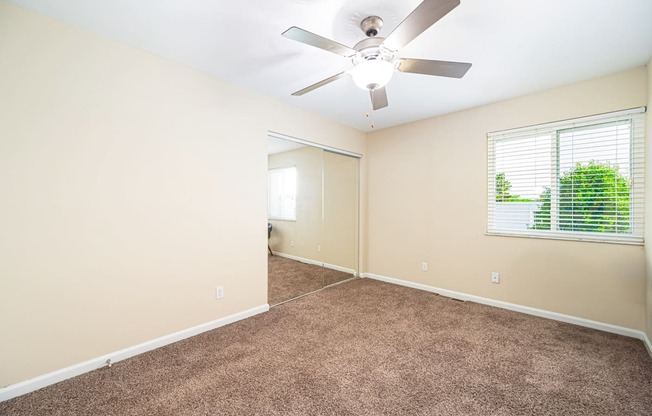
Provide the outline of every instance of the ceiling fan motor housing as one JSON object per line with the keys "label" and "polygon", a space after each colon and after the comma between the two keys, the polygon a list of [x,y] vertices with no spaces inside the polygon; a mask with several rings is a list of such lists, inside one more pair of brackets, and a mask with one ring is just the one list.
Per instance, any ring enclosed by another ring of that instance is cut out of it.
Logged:
{"label": "ceiling fan motor housing", "polygon": [[385,39],[382,37],[370,37],[359,42],[352,48],[358,52],[353,58],[353,64],[356,65],[366,60],[383,60],[391,62],[394,56],[393,52],[382,45]]}

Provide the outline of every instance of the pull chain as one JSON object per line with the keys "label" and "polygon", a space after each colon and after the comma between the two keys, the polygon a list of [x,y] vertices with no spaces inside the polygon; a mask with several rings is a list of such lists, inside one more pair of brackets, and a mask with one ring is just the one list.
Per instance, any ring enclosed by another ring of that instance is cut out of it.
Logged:
{"label": "pull chain", "polygon": [[[372,125],[370,125],[373,130],[375,127],[375,125],[372,119],[371,124]],[[367,112],[365,112],[365,117],[368,118],[369,118],[369,113]]]}

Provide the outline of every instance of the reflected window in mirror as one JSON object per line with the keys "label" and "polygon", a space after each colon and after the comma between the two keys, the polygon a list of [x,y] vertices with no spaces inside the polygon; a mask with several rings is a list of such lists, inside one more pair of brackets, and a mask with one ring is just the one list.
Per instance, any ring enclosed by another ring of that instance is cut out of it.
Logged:
{"label": "reflected window in mirror", "polygon": [[268,219],[279,220],[296,221],[296,205],[297,183],[297,170],[295,166],[289,167],[270,169],[268,172]]}

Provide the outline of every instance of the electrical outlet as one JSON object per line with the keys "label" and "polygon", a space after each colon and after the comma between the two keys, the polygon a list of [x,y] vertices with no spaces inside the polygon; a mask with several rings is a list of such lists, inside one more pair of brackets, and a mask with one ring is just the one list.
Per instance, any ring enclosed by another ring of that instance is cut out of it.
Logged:
{"label": "electrical outlet", "polygon": [[223,286],[219,286],[217,287],[216,288],[216,299],[220,299],[224,297],[224,288]]}
{"label": "electrical outlet", "polygon": [[500,274],[497,272],[492,272],[491,275],[491,282],[496,284],[500,283]]}
{"label": "electrical outlet", "polygon": [[292,239],[290,242],[291,247],[294,247],[295,245],[294,241]]}
{"label": "electrical outlet", "polygon": [[421,270],[425,272],[428,270],[428,262],[425,262],[425,261],[421,263]]}

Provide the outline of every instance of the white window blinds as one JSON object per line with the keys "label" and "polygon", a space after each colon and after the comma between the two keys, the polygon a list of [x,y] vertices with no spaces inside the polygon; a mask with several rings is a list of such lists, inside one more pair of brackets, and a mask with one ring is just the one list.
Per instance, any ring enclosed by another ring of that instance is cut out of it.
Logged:
{"label": "white window blinds", "polygon": [[276,220],[287,220],[296,221],[296,204],[297,182],[297,176],[296,167],[285,167],[287,168],[270,169],[268,172],[268,218]]}
{"label": "white window blinds", "polygon": [[632,243],[643,243],[644,199],[644,108],[624,111],[547,124],[492,133],[488,133],[488,233],[493,234]]}

